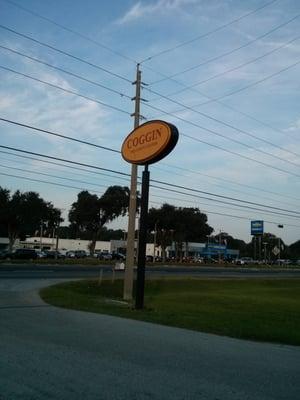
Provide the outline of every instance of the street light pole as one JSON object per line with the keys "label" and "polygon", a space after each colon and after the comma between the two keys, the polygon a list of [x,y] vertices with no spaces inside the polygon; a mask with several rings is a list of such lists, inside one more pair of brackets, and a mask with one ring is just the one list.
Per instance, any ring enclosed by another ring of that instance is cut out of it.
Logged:
{"label": "street light pole", "polygon": [[266,247],[268,243],[267,242],[263,242],[264,248],[264,263],[266,264],[267,259],[266,248]]}

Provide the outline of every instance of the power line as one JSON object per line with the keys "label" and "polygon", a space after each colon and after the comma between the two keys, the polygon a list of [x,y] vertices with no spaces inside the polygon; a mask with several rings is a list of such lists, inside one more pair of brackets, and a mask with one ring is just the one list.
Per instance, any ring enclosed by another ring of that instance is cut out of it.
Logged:
{"label": "power line", "polygon": [[[286,149],[271,142],[239,128],[238,128],[231,124],[225,122],[221,120],[203,112],[199,111],[192,107],[184,105],[184,104],[173,99],[160,93],[146,87],[145,86],[145,90],[146,90],[155,94],[162,98],[167,100],[173,103],[181,106],[188,110],[196,113],[208,119],[223,125],[250,137],[263,142],[281,150],[296,156],[300,158],[300,155],[296,153]],[[226,136],[215,131],[214,134],[225,139],[241,145],[259,152],[272,157],[299,167],[299,164],[293,162],[289,160],[284,159],[271,153],[269,153],[263,150],[259,149],[235,139]]]}
{"label": "power line", "polygon": [[241,92],[255,86],[272,78],[300,64],[300,60],[298,60],[298,61],[292,64],[291,64],[284,68],[269,75],[268,75],[261,79],[251,83],[245,86],[230,92],[224,94],[214,99],[195,105],[194,107],[196,107],[208,104],[224,98],[226,98]]}
{"label": "power line", "polygon": [[220,26],[198,36],[192,39],[188,40],[176,45],[169,48],[156,53],[142,60],[140,63],[141,64],[152,59],[164,54],[168,53],[186,45],[208,36],[221,30],[257,12],[271,5],[277,1],[279,0],[273,0],[270,2],[266,3],[263,5],[251,11]]}
{"label": "power line", "polygon": [[[255,218],[248,218],[243,216],[239,216],[230,214],[214,212],[215,211],[204,210],[202,209],[201,211],[207,214],[218,215],[222,216],[223,217],[228,217],[232,218],[245,220],[250,221],[254,219]],[[264,220],[264,222],[276,225],[280,224],[280,222],[276,222],[267,220]],[[287,223],[284,223],[285,226],[297,227],[298,229],[300,226],[300,225],[295,225]],[[150,200],[151,203],[163,205],[163,203],[160,203],[153,201]]]}
{"label": "power line", "polygon": [[[108,187],[105,185],[100,185],[89,182],[59,176],[51,174],[43,173],[14,167],[2,165],[0,166],[5,168],[10,169],[36,174],[42,175],[48,177],[65,180],[78,183],[82,183],[95,186],[102,187]],[[300,216],[286,214],[274,211],[267,210],[263,210],[259,208],[241,205],[237,205],[233,203],[218,200],[214,199],[206,198],[207,199],[218,203],[225,204],[233,205],[239,208],[244,208],[253,210],[257,211],[261,211],[268,214],[277,215],[293,218],[300,218]],[[158,189],[166,191],[170,191],[176,193],[198,198],[205,198],[205,197],[188,193],[186,193],[176,190],[160,187],[156,185],[151,185],[152,187]],[[51,182],[52,185],[57,183]],[[0,174],[7,175],[4,173],[0,173]],[[38,180],[39,183],[43,181]]]}
{"label": "power line", "polygon": [[87,145],[101,149],[117,153],[118,153],[119,155],[120,151],[112,148],[100,145],[86,141],[82,140],[76,138],[51,131],[36,127],[35,127],[31,125],[22,123],[8,119],[7,119],[0,117],[0,121],[19,126],[32,130],[38,131],[39,132],[46,133],[46,134],[58,137],[72,141]]}
{"label": "power line", "polygon": [[[111,175],[106,174],[101,172],[88,170],[81,168],[73,166],[63,164],[47,160],[43,160],[36,158],[8,152],[4,151],[0,151],[0,153],[11,155],[18,157],[23,158],[48,164],[61,166],[65,168],[69,168],[69,169],[82,171],[95,174],[97,175],[106,176],[113,178],[122,179],[128,182],[129,178],[119,177],[118,177]],[[10,159],[9,159],[8,161],[14,161]],[[260,189],[258,189],[262,191],[264,190]],[[138,184],[140,183],[139,181]],[[270,192],[273,193],[275,192]]]}
{"label": "power line", "polygon": [[[221,195],[192,188],[190,188],[166,182],[151,179],[151,182],[165,185],[169,187],[175,187],[173,188],[183,189],[192,192],[213,196],[219,198],[236,201],[250,205],[254,205],[271,209],[293,213],[300,214],[300,212],[281,208],[254,202],[250,202],[245,200],[235,198]],[[0,148],[2,148],[14,151],[46,158],[53,159],[58,161],[62,161],[67,163],[72,164],[83,166],[91,168],[98,170],[102,170],[126,176],[130,176],[130,174],[105,168],[83,163],[81,163],[74,161],[46,155],[12,147],[1,145],[0,144]]]}
{"label": "power line", "polygon": [[[54,24],[62,28],[80,36],[81,37],[92,42],[101,46],[102,47],[106,48],[114,53],[118,54],[124,58],[129,58],[113,50],[108,48],[104,45],[99,43],[94,40],[89,38],[82,34],[55,22],[46,17],[40,15],[40,14],[33,12],[27,8],[20,6],[13,2],[8,0],[4,0],[11,3],[20,8]],[[225,107],[233,110],[253,120],[282,134],[286,136],[291,136],[287,133],[284,133],[266,123],[255,118],[228,105],[210,97],[194,89],[194,91],[210,99],[218,102]],[[144,65],[144,67],[153,71],[163,76],[168,79],[170,79],[169,77],[154,69],[148,66]],[[182,86],[186,87],[182,82],[171,79],[176,82]],[[28,36],[27,39],[32,40]]]}
{"label": "power line", "polygon": [[[0,171],[0,175],[6,176],[9,177],[17,178],[33,182],[42,183],[53,185],[61,187],[70,188],[78,190],[85,190],[85,188],[74,186],[63,184],[58,183],[50,181],[48,181],[37,179],[25,177],[17,175],[9,174],[1,172]],[[91,192],[100,193],[100,192],[92,190],[90,190]]]}
{"label": "power line", "polygon": [[15,54],[26,58],[30,60],[46,66],[64,73],[68,75],[76,78],[91,84],[109,91],[123,97],[127,98],[131,100],[131,96],[129,96],[123,93],[108,87],[98,82],[84,78],[84,77],[72,72],[51,64],[49,63],[26,54],[10,48],[6,46],[0,45],[0,48],[8,51]]}
{"label": "power line", "polygon": [[92,165],[85,163],[74,161],[64,159],[57,157],[51,156],[22,149],[1,145],[0,144],[0,148],[5,148],[3,149],[11,150],[22,153],[33,155],[58,161],[67,162],[65,163],[73,164],[90,168],[103,171],[110,172],[124,176],[130,177],[131,175],[127,173],[106,168]]}
{"label": "power line", "polygon": [[[63,91],[68,93],[102,105],[113,109],[131,116],[131,113],[114,106],[104,103],[100,101],[78,93],[69,90],[34,77],[14,70],[0,65],[0,68],[28,78],[32,80],[36,81]],[[183,136],[189,137],[190,139],[198,141],[209,145],[210,146],[221,149],[224,151],[255,162],[260,164],[277,170],[286,173],[293,175],[298,177],[299,175],[271,165],[251,158],[229,150],[223,148],[219,146],[208,143],[189,135],[181,134]],[[189,124],[205,130],[218,136],[224,136],[214,131],[204,127],[200,125],[179,117],[173,113],[168,112],[151,105],[144,103],[146,106],[151,108],[157,111],[163,112],[168,115],[172,116],[180,120]],[[246,147],[252,148],[250,145],[246,145]],[[234,141],[234,139],[227,138],[229,140]],[[241,144],[243,142],[235,141]],[[260,152],[264,152],[261,149]],[[279,158],[277,157],[273,155],[273,157]],[[269,153],[266,154],[270,155]]]}
{"label": "power line", "polygon": [[99,42],[94,39],[75,30],[57,22],[36,12],[13,1],[9,0],[2,0],[26,12],[52,24],[79,37],[96,45],[122,58],[132,62],[136,64],[138,62],[133,59],[125,55],[120,52],[115,50],[110,47]]}
{"label": "power line", "polygon": [[49,164],[57,166],[61,166],[65,168],[87,172],[89,173],[98,175],[112,178],[116,179],[124,180],[127,182],[129,181],[129,177],[126,178],[121,176],[117,176],[111,175],[101,172],[82,168],[69,165],[67,165],[59,163],[53,161],[45,160],[33,157],[27,156],[21,154],[17,154],[4,151],[0,150],[0,153],[5,154],[12,155],[16,157],[17,157],[34,161],[39,161],[37,162]]}
{"label": "power line", "polygon": [[0,163],[0,167],[4,168],[11,169],[23,172],[27,172],[32,174],[36,174],[48,177],[50,177],[58,179],[67,180],[73,182],[82,183],[94,186],[101,187],[107,187],[107,185],[98,184],[84,181],[76,179],[70,178],[65,177],[51,174],[45,173],[40,172],[42,171],[32,171],[27,169],[14,167],[1,164]]}
{"label": "power line", "polygon": [[[151,197],[155,197],[169,200],[176,201],[182,201],[186,203],[195,204],[197,201],[197,206],[202,208],[202,206],[211,206],[211,204],[200,202],[199,202],[196,200],[194,200],[194,201],[183,198],[179,198],[168,196],[166,196],[151,194]],[[214,207],[230,210],[237,211],[237,209],[237,208],[230,207],[226,206],[220,205],[215,204]],[[256,214],[260,214],[264,215],[269,212],[265,211],[257,211],[256,209]],[[248,212],[245,210],[240,210],[240,209],[238,211],[244,212]],[[257,218],[257,217],[258,216],[254,217]],[[289,218],[291,217],[286,217]]]}
{"label": "power line", "polygon": [[[231,205],[235,206],[239,208],[248,209],[258,211],[262,211],[266,213],[278,215],[293,218],[300,218],[300,215],[285,214],[285,213],[275,211],[265,210],[260,208],[238,204],[233,203],[222,200],[213,199],[208,197],[198,195],[190,193],[183,192],[175,189],[167,189],[163,187],[160,187],[156,185],[150,184],[151,187],[162,190],[169,191],[173,193],[181,194],[189,196],[207,200],[223,204]],[[273,207],[268,207],[271,208],[275,208]]]}
{"label": "power line", "polygon": [[114,110],[131,116],[131,113],[115,106],[105,103],[101,101],[73,91],[40,79],[24,73],[22,73],[13,69],[0,65],[0,68],[9,72],[11,72],[20,76],[22,76],[37,82],[42,83],[53,88],[58,89],[67,93],[83,98],[87,100],[101,105]]}
{"label": "power line", "polygon": [[194,87],[199,86],[210,81],[225,75],[228,73],[232,72],[249,65],[270,55],[298,40],[299,40],[300,36],[296,36],[298,37],[292,39],[285,43],[259,56],[242,63],[236,66],[221,72],[210,77],[197,82],[187,86],[185,88],[170,94],[169,95],[176,95]]}
{"label": "power line", "polygon": [[[205,141],[184,133],[180,133],[182,134],[180,135],[191,139],[192,140],[205,144],[214,148],[224,151],[228,153],[248,160],[268,167],[293,176],[300,177],[300,175],[293,172],[289,171],[283,169],[261,161],[252,158],[233,151],[211,143]],[[216,132],[208,128],[206,128],[200,125],[193,122],[180,117],[175,114],[174,113],[165,111],[160,108],[151,105],[146,103],[144,103],[144,105],[157,111],[160,111],[167,115],[174,117],[179,120],[193,126],[204,130],[211,133],[216,134]]]}
{"label": "power line", "polygon": [[[119,154],[121,151],[112,148],[99,145],[89,142],[77,139],[76,138],[57,133],[30,125],[6,119],[0,117],[0,121],[2,121],[30,129],[56,136],[73,141],[88,145],[105,150],[114,152]],[[196,174],[226,182],[227,183],[232,183],[237,185],[242,186],[272,194],[279,195],[283,197],[288,197],[296,200],[300,200],[300,199],[295,198],[288,196],[284,196],[281,194],[263,189],[243,184],[240,184],[230,180],[212,176],[188,169],[171,165],[165,164],[165,165],[170,167],[175,168],[189,172],[196,173]],[[174,172],[171,173],[174,174]]]}
{"label": "power line", "polygon": [[22,33],[1,24],[0,23],[0,28],[15,34],[26,39],[36,43],[44,47],[46,47],[59,53],[69,57],[75,60],[83,63],[99,70],[117,78],[118,78],[131,84],[132,82],[127,78],[119,74],[113,72],[97,64],[95,64],[84,59],[67,52],[62,50],[47,43],[40,41]]}
{"label": "power line", "polygon": [[[252,202],[231,197],[223,195],[219,195],[209,192],[187,187],[186,186],[178,185],[170,183],[152,179],[151,182],[162,184],[169,187],[186,190],[189,192],[192,192],[199,193],[212,196],[223,199],[237,201],[247,204],[252,205],[263,207],[267,207],[276,210],[294,213],[299,215],[300,218],[300,212],[276,207],[255,202]],[[169,191],[173,191],[173,189],[171,190]]]}
{"label": "power line", "polygon": [[[21,176],[11,174],[7,174],[3,173],[0,172],[0,175],[22,179],[28,181],[49,184],[61,187],[70,188],[78,190],[83,190],[86,188],[82,188],[69,185],[61,184],[49,181],[33,179],[34,178],[29,178]],[[208,214],[212,214],[234,218],[237,219],[250,220],[252,219],[240,216],[221,213],[205,210],[201,211],[204,212]],[[266,222],[272,224],[278,225],[280,222],[276,222],[272,221],[264,220]],[[299,225],[295,225],[287,223],[284,223],[284,225],[294,227],[300,227]],[[102,192],[94,191],[95,190],[90,190],[91,192],[103,194]]]}
{"label": "power line", "polygon": [[[299,18],[300,14],[297,14],[297,15],[287,21],[276,26],[270,30],[263,34],[245,43],[244,44],[233,49],[225,52],[217,56],[211,58],[202,62],[201,63],[194,66],[188,68],[182,71],[176,73],[169,76],[169,78],[172,78],[183,74],[199,68],[202,66],[206,65],[211,62],[216,61],[224,57],[232,54],[260,40],[281,28],[289,24],[295,20],[295,19]],[[152,85],[162,82],[168,78],[165,78],[151,83],[149,84]],[[263,59],[264,56],[259,57]],[[280,48],[285,46],[281,46],[278,48]],[[273,52],[275,51],[271,51],[271,53]]]}
{"label": "power line", "polygon": [[[47,160],[41,160],[37,158],[26,156],[18,154],[11,153],[3,151],[0,151],[0,153],[2,153],[15,156],[40,162],[55,165],[62,166],[65,168],[69,168],[73,170],[78,170],[103,176],[107,176],[111,178],[116,178],[126,180],[127,183],[129,178],[117,177],[103,173],[96,171],[92,171],[73,166],[66,165]],[[11,159],[7,161],[13,161]]]}
{"label": "power line", "polygon": [[[234,189],[230,187],[223,185],[222,185],[215,182],[209,185],[211,185],[216,186],[225,190],[245,195],[249,197],[255,197],[257,200],[257,194],[245,192],[240,190]],[[276,200],[273,198],[268,197],[259,195],[259,199],[275,202],[279,202],[281,204],[285,204],[291,207],[298,207],[298,204],[292,204],[288,202],[281,200]],[[173,175],[190,178],[188,175],[186,175],[174,172],[174,170],[170,171],[160,168],[156,168],[156,170],[160,170],[164,172],[166,172]],[[209,176],[204,174],[203,174],[203,176]],[[196,183],[200,183],[198,180]],[[202,188],[202,183],[201,186]]]}
{"label": "power line", "polygon": [[[211,96],[197,89],[188,87],[187,85],[180,81],[169,77],[163,73],[153,70],[162,76],[169,80],[174,82],[192,92],[199,94],[204,97],[208,99],[212,102],[216,102],[226,108],[231,110],[256,122],[270,129],[279,133],[285,137],[287,136],[299,141],[299,139],[291,135],[287,132],[284,132],[277,128],[247,113],[225,103],[221,101],[217,98]],[[183,111],[185,111],[183,109],[175,110],[172,112],[177,113]],[[153,99],[147,101],[151,102],[158,99],[160,97],[158,96]],[[149,119],[157,118],[157,116],[151,117],[147,118]],[[202,103],[199,105],[204,105],[208,103],[206,102]],[[161,113],[158,115],[163,115],[166,113]],[[200,106],[198,105],[192,106],[195,107]],[[168,96],[173,94],[171,92]]]}
{"label": "power line", "polygon": [[207,177],[213,179],[221,181],[227,183],[233,184],[251,189],[252,189],[256,190],[260,192],[264,192],[282,197],[300,201],[300,198],[297,198],[280,193],[272,191],[246,184],[245,184],[227,179],[210,175],[202,173],[198,171],[169,164],[165,163],[161,163],[166,166],[184,171],[191,172],[191,173]]}

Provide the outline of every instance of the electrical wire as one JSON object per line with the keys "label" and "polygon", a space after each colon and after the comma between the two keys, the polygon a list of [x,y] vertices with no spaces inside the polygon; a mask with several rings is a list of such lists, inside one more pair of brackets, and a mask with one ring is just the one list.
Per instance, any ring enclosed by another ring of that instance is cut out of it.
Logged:
{"label": "electrical wire", "polygon": [[176,45],[166,49],[158,52],[142,60],[140,63],[141,64],[145,62],[162,55],[173,51],[179,48],[187,45],[217,32],[253,14],[273,4],[279,0],[273,0],[261,6],[226,23],[221,25],[220,26],[198,36],[192,39],[188,40]]}
{"label": "electrical wire", "polygon": [[[186,193],[176,190],[170,190],[166,188],[151,184],[150,185],[151,187],[162,190],[186,195],[198,198],[203,198],[214,202],[236,206],[236,207],[245,209],[249,209],[257,211],[261,211],[265,213],[278,215],[293,218],[300,218],[300,216],[297,216],[283,213],[274,211],[260,209],[260,208],[242,205],[241,204],[237,205],[234,203],[227,202],[223,200],[212,199],[210,198],[206,198],[202,196]],[[29,170],[0,164],[0,167],[29,173],[32,174],[36,174],[48,177],[65,180],[78,183],[83,183],[89,185],[100,187],[106,187],[106,185],[96,184],[76,179],[64,177],[56,175]]]}
{"label": "electrical wire", "polygon": [[[15,6],[40,18],[53,24],[82,38],[93,43],[110,51],[113,53],[130,60],[128,57],[123,54],[119,53],[108,47],[74,30],[56,22],[52,20],[18,4],[12,1],[8,0],[2,0],[14,5]],[[214,100],[221,104],[225,107],[241,114],[253,120],[282,134],[286,136],[291,136],[287,133],[284,133],[277,129],[262,121],[258,120],[258,119],[221,102],[215,99]],[[165,78],[169,80],[171,78],[152,68],[147,65],[144,65],[144,68],[150,69],[152,71],[159,74]],[[189,89],[196,92],[212,100],[210,97],[194,89],[195,90]],[[182,85],[186,87],[182,82],[172,79],[172,80],[176,82],[182,86]],[[133,59],[132,61],[136,63]]]}
{"label": "electrical wire", "polygon": [[[300,175],[298,174],[267,163],[252,158],[241,154],[236,152],[211,143],[205,141],[188,134],[181,132],[181,135],[190,139],[217,149],[239,157],[265,166],[269,168],[277,170],[293,176],[300,177]],[[193,126],[204,130],[211,133],[216,134],[216,132],[208,128],[204,127],[189,120],[180,117],[171,112],[168,112],[152,105],[145,103],[143,103],[145,106],[155,110],[160,111],[167,115],[174,117],[179,120]]]}
{"label": "electrical wire", "polygon": [[[151,179],[151,183],[156,183],[168,186],[168,187],[172,187],[189,191],[189,192],[193,192],[208,195],[219,198],[229,200],[237,201],[241,203],[263,207],[280,211],[283,211],[300,215],[300,212],[292,210],[280,208],[272,206],[254,202],[252,202],[236,198],[221,195],[193,188],[190,188],[183,186],[157,180]],[[62,161],[67,163],[72,164],[83,166],[99,170],[102,170],[126,176],[130,176],[130,174],[101,167],[84,163],[81,163],[76,161],[68,160],[52,156],[45,155],[40,153],[33,152],[26,150],[8,146],[0,145],[0,148],[2,148],[28,154],[59,161]]]}
{"label": "electrical wire", "polygon": [[171,96],[176,95],[190,89],[201,85],[232,72],[242,68],[249,65],[270,55],[285,47],[289,46],[292,43],[299,40],[300,36],[298,36],[294,38],[277,47],[274,48],[266,53],[242,63],[236,66],[216,74],[212,76],[192,84],[193,85],[188,85],[184,88],[180,90],[168,94],[168,96]]}
{"label": "electrical wire", "polygon": [[26,54],[6,46],[0,45],[0,49],[3,49],[12,53],[28,59],[30,60],[46,66],[59,71],[63,73],[81,80],[93,85],[97,86],[116,94],[122,97],[124,97],[131,100],[131,96],[127,95],[122,92],[115,90],[104,85],[98,82],[91,80],[88,79],[82,76],[54,65]]}
{"label": "electrical wire", "polygon": [[110,151],[115,153],[120,154],[120,151],[112,148],[100,145],[90,142],[79,139],[69,136],[58,133],[48,130],[40,128],[27,124],[0,117],[0,121],[19,126],[32,130],[58,137],[72,141],[87,145],[98,148],[104,150]]}
{"label": "electrical wire", "polygon": [[102,48],[122,58],[132,62],[136,64],[138,62],[137,61],[127,56],[120,52],[115,50],[110,47],[99,42],[94,39],[75,30],[57,22],[34,11],[15,2],[11,0],[2,0],[24,11],[58,27],[81,38],[94,44],[97,46]]}
{"label": "electrical wire", "polygon": [[[86,99],[93,102],[98,103],[102,105],[113,109],[131,116],[131,113],[114,106],[104,103],[100,101],[72,91],[39,79],[31,76],[27,74],[24,74],[6,67],[0,65],[0,68],[28,78],[32,80],[36,81],[66,92]],[[193,140],[208,144],[210,146],[221,149],[224,151],[255,162],[268,167],[275,169],[279,171],[299,177],[300,175],[294,173],[272,165],[251,158],[229,150],[225,149],[222,147],[205,142],[190,135],[182,134],[180,135],[188,137]],[[217,133],[217,132],[194,123],[191,121],[179,117],[173,113],[168,112],[160,109],[150,104],[143,103],[148,107],[157,111],[164,112],[164,113],[189,124],[197,127],[214,134],[218,136],[222,136],[222,134]],[[251,146],[247,145],[245,146],[251,148]],[[264,152],[261,149],[260,152]],[[235,139],[231,139],[232,141]],[[226,138],[226,136],[223,137]]]}
{"label": "electrical wire", "polygon": [[[111,178],[115,178],[124,180],[128,183],[129,178],[119,177],[114,176],[103,173],[97,171],[93,171],[73,166],[63,164],[47,160],[43,160],[36,158],[8,152],[4,151],[0,151],[0,153],[11,155],[18,157],[23,158],[48,164],[62,166],[65,168],[69,168],[69,169],[82,171],[99,175],[103,176],[107,176]],[[13,160],[9,159],[5,161],[16,162]],[[138,181],[137,183],[139,184],[142,182]],[[260,189],[255,188],[259,191]],[[291,206],[295,206],[290,204],[289,204]],[[271,199],[266,199],[269,200]]]}
{"label": "electrical wire", "polygon": [[269,75],[268,75],[261,79],[251,83],[238,89],[231,91],[211,100],[194,105],[194,107],[202,106],[231,96],[241,92],[255,86],[268,80],[296,66],[300,64],[300,60],[297,61],[297,62],[290,64],[284,68]]}
{"label": "electrical wire", "polygon": [[[99,145],[89,142],[77,139],[76,138],[40,128],[34,126],[3,118],[0,117],[0,121],[6,122],[12,124],[34,130],[66,139],[88,145],[105,150],[114,152],[120,154],[120,151],[112,148]],[[274,192],[244,184],[239,183],[218,177],[212,176],[207,174],[199,173],[201,172],[164,163],[162,164],[172,168],[176,168],[180,170],[186,171],[213,179],[225,182],[225,183],[229,183],[252,189],[259,190],[260,192],[264,192],[283,197],[289,198],[300,201],[300,199],[288,196],[285,196],[279,193]],[[155,170],[160,169],[166,172],[166,171],[156,166],[155,165]],[[172,174],[175,174],[172,170]],[[179,175],[181,174],[176,174]]]}
{"label": "electrical wire", "polygon": [[68,89],[62,87],[29,75],[4,66],[0,65],[0,68],[9,72],[13,73],[17,75],[22,76],[37,82],[42,83],[53,88],[58,89],[65,92],[69,94],[71,94],[95,103],[99,104],[103,106],[114,110],[128,115],[131,116],[131,113],[120,108],[106,103],[96,99],[90,97]]}
{"label": "electrical wire", "polygon": [[[197,207],[203,208],[201,207],[204,206],[211,206],[211,204],[205,203],[201,201],[202,202],[198,202],[197,200],[192,201],[185,198],[179,198],[168,196],[163,195],[159,195],[151,193],[151,197],[160,198],[164,199],[169,200],[193,204],[197,203]],[[230,210],[235,211],[237,211],[237,208],[220,205],[214,204],[214,207]],[[261,212],[256,210],[256,214],[258,214],[265,215],[265,211]],[[240,212],[248,212],[245,210],[241,210],[239,209]],[[289,218],[291,217],[286,217]]]}
{"label": "electrical wire", "polygon": [[284,195],[281,193],[276,192],[268,190],[264,188],[257,187],[250,185],[238,182],[223,178],[210,175],[194,170],[169,164],[164,162],[161,163],[161,164],[171,168],[180,170],[188,172],[213,179],[227,183],[228,183],[247,188],[256,190],[260,192],[263,192],[282,197],[287,198],[294,200],[300,201],[300,198]]}
{"label": "electrical wire", "polygon": [[0,167],[29,173],[32,174],[37,174],[43,176],[59,179],[65,180],[78,183],[82,183],[87,184],[92,186],[103,187],[107,187],[106,185],[93,183],[92,182],[88,182],[72,178],[69,178],[61,176],[45,173],[44,173],[40,171],[32,171],[27,169],[14,167],[1,164],[0,163]]}
{"label": "electrical wire", "polygon": [[128,173],[123,172],[114,170],[107,168],[96,166],[90,164],[74,161],[68,160],[61,158],[47,155],[22,149],[20,149],[13,147],[8,146],[0,145],[0,148],[5,148],[3,149],[11,150],[22,153],[38,156],[44,158],[48,158],[52,160],[60,161],[68,163],[86,167],[98,170],[109,172],[116,174],[117,174],[130,177],[131,175]]}
{"label": "electrical wire", "polygon": [[[238,201],[244,204],[255,205],[255,206],[266,207],[276,210],[299,214],[299,218],[300,216],[300,212],[298,211],[289,210],[272,206],[268,205],[260,204],[262,203],[252,202],[248,201],[239,199],[233,197],[216,194],[210,192],[199,190],[200,189],[191,188],[184,186],[152,179],[151,178],[151,182],[162,184],[169,187],[185,190],[189,192],[192,192],[199,193],[212,196],[223,199],[229,200]],[[174,191],[173,189],[171,190],[170,188],[170,191]]]}
{"label": "electrical wire", "polygon": [[[280,212],[268,210],[265,210],[260,208],[242,205],[229,202],[222,200],[213,199],[208,197],[198,195],[184,192],[174,189],[167,189],[163,187],[158,186],[151,183],[150,182],[150,187],[166,191],[169,191],[173,193],[186,195],[192,197],[194,197],[211,201],[218,203],[235,206],[238,208],[248,209],[258,211],[262,211],[268,213],[287,217],[294,218],[300,218],[300,215],[287,214]],[[269,208],[273,208],[275,207],[271,207]],[[153,182],[155,182],[154,179]]]}
{"label": "electrical wire", "polygon": [[[294,136],[289,134],[288,132],[284,132],[277,128],[249,114],[223,102],[217,98],[211,96],[195,88],[191,88],[187,85],[180,81],[176,79],[168,77],[167,75],[158,71],[152,70],[165,78],[177,84],[191,92],[199,94],[212,102],[216,102],[224,107],[237,113],[248,118],[253,121],[262,125],[263,126],[273,130],[274,131],[279,133],[286,138],[287,136],[293,139],[299,141],[299,139]],[[158,118],[160,115],[165,115],[165,113],[161,113],[158,115],[148,117],[148,119]],[[159,99],[159,96],[157,96],[154,98],[147,101],[152,102]],[[184,111],[182,108],[178,110],[174,110],[173,112],[176,113]],[[205,104],[208,102],[200,103],[199,105]],[[168,94],[169,96],[175,93],[175,92]],[[192,106],[195,107],[200,106],[198,105]]]}
{"label": "electrical wire", "polygon": [[129,176],[126,178],[121,176],[117,176],[111,175],[101,172],[82,168],[78,167],[55,162],[53,161],[46,160],[28,156],[26,156],[22,154],[17,154],[0,150],[1,155],[2,154],[13,155],[13,156],[25,159],[34,161],[38,161],[38,162],[52,165],[59,166],[73,170],[87,172],[91,174],[95,174],[101,176],[109,177],[111,178],[123,180],[127,182],[129,182],[130,178]]}
{"label": "electrical wire", "polygon": [[[223,185],[214,182],[209,184],[212,185],[227,191],[233,192],[245,195],[248,197],[255,197],[257,200],[257,194],[251,193],[246,192]],[[284,204],[289,206],[290,207],[298,207],[298,204],[292,204],[282,200],[274,200],[274,198],[272,198],[260,195],[258,199],[274,202],[279,202],[280,204]],[[167,173],[177,176],[188,178],[191,178],[187,175],[185,175],[181,173],[175,172],[174,171],[174,170],[170,171],[160,168],[155,167],[155,170],[160,170]],[[202,188],[202,183],[199,181],[196,182],[193,182],[193,184],[198,183],[200,183]]]}
{"label": "electrical wire", "polygon": [[[129,178],[119,177],[114,176],[103,173],[97,171],[93,171],[73,166],[63,164],[47,160],[43,160],[36,158],[8,152],[4,151],[0,151],[0,153],[11,155],[18,157],[27,159],[57,166],[62,166],[65,168],[69,168],[69,169],[82,171],[99,175],[103,176],[107,176],[111,178],[115,178],[125,180],[128,184]],[[15,160],[9,159],[5,161],[15,162]],[[140,180],[136,183],[141,184]],[[290,204],[286,203],[290,206],[295,206]],[[265,198],[265,199],[270,200],[270,199]]]}
{"label": "electrical wire", "polygon": [[[264,38],[274,32],[289,24],[298,18],[299,18],[300,14],[297,14],[297,15],[288,20],[281,24],[276,26],[270,30],[263,34],[258,36],[255,38],[245,43],[244,44],[233,49],[225,52],[217,56],[213,57],[198,64],[194,66],[188,68],[182,71],[176,73],[169,76],[169,78],[177,77],[178,76],[199,68],[210,63],[214,61],[216,61],[224,57],[232,54]],[[163,78],[165,79],[160,80],[150,83],[150,85],[153,85],[161,82],[167,79],[168,78]],[[260,57],[261,58],[265,57],[264,56],[264,55]],[[279,48],[283,47],[285,46],[281,46]],[[271,51],[271,53],[275,51]],[[279,49],[275,50],[276,51]]]}
{"label": "electrical wire", "polygon": [[[202,208],[201,212],[203,212],[209,215],[209,214],[222,216],[223,217],[228,217],[232,218],[245,220],[250,221],[256,218],[248,218],[243,216],[239,216],[230,214],[214,212],[215,211],[203,210]],[[278,225],[282,224],[281,222],[277,222],[266,220],[263,221],[266,223],[268,223],[273,224],[278,226]],[[284,223],[285,226],[295,227],[300,228],[300,225],[296,225],[287,223]],[[155,204],[163,205],[164,203],[152,201],[149,202]]]}
{"label": "electrical wire", "polygon": [[50,49],[66,56],[80,62],[90,66],[117,78],[118,78],[131,84],[133,82],[127,78],[119,74],[113,72],[97,64],[95,64],[84,59],[67,52],[41,41],[29,36],[10,28],[1,24],[0,23],[0,28],[4,30],[8,31],[28,40],[29,40],[42,46]]}
{"label": "electrical wire", "polygon": [[[39,179],[30,178],[22,176],[0,172],[0,175],[21,179],[28,181],[40,183],[49,184],[62,187],[70,188],[78,190],[86,190],[86,188],[82,188],[80,187],[63,184],[57,183],[58,182],[47,181]],[[292,217],[284,214],[281,214],[287,218],[291,218]],[[101,193],[100,192],[93,190],[88,189],[92,192],[99,193]],[[280,213],[273,212],[273,214],[277,214],[280,215]],[[190,195],[193,197],[197,197],[199,196]],[[270,211],[266,211],[266,213],[271,213]],[[292,226],[297,226],[295,225],[289,225]],[[161,190],[167,190],[165,189],[161,188],[163,189]],[[219,215],[224,215],[223,213]],[[285,225],[287,225],[286,222]]]}
{"label": "electrical wire", "polygon": [[[9,174],[1,172],[0,171],[0,175],[16,178],[22,179],[28,181],[39,183],[41,183],[53,185],[61,187],[69,188],[79,190],[85,190],[85,188],[74,186],[63,184],[58,183],[50,181],[48,181],[37,179],[25,177],[17,175]],[[100,193],[100,192],[93,190],[89,190],[92,192],[96,193]],[[103,194],[102,192],[101,194]]]}
{"label": "electrical wire", "polygon": [[[251,133],[241,129],[231,124],[225,122],[208,114],[195,109],[171,98],[149,88],[145,87],[144,89],[150,92],[155,94],[160,97],[173,103],[181,106],[185,109],[196,113],[208,119],[230,128],[245,135],[255,139],[263,142],[276,148],[298,157],[300,157],[300,155],[275,144],[274,143],[259,137]],[[255,148],[255,147],[247,144],[235,139],[226,136],[217,132],[214,133],[214,134],[225,139],[241,145],[245,147],[250,148],[261,153],[272,157],[296,166],[299,167],[300,165],[296,163],[273,154],[260,149]]]}

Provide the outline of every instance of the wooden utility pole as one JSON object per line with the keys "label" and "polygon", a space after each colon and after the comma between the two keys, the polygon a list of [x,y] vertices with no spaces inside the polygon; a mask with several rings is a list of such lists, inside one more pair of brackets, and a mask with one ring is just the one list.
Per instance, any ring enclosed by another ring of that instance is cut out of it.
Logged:
{"label": "wooden utility pole", "polygon": [[[133,272],[134,264],[135,242],[135,224],[137,204],[137,182],[138,168],[136,164],[132,164],[131,171],[131,177],[130,198],[129,207],[128,226],[127,241],[126,262],[124,280],[124,287],[123,296],[124,300],[132,300],[133,296]],[[136,92],[135,97],[131,100],[135,100],[135,112],[131,115],[134,116],[134,128],[138,128],[140,121],[140,104],[141,96],[140,98],[141,82],[141,72],[139,69],[139,64],[137,64],[136,75],[136,81],[132,83],[136,85]]]}

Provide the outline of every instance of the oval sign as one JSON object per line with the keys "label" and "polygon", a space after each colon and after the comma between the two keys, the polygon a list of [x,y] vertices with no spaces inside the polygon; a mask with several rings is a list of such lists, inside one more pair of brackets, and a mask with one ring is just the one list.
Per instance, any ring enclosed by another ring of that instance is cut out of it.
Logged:
{"label": "oval sign", "polygon": [[164,121],[155,120],[153,121],[149,121],[141,125],[130,133],[123,142],[121,152],[124,159],[128,162],[142,165],[155,163],[169,154],[175,146],[178,140],[178,129],[173,125]]}

